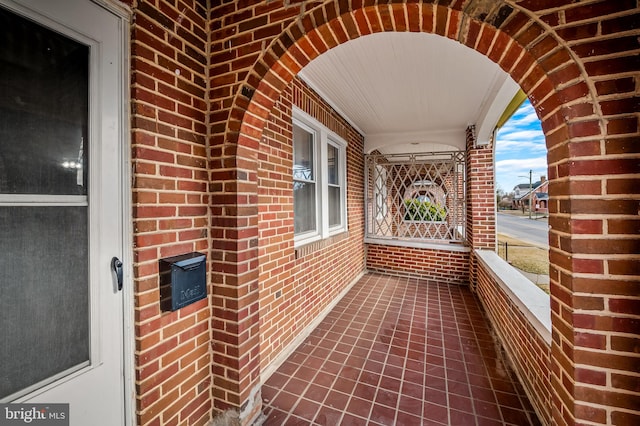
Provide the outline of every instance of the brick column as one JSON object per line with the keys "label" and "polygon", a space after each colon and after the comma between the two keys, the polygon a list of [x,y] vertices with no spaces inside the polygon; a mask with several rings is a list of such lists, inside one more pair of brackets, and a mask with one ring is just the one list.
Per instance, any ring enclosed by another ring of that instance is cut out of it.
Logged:
{"label": "brick column", "polygon": [[205,120],[207,52],[206,7],[197,0],[165,0],[160,7],[157,2],[141,1],[132,2],[130,67],[131,97],[131,131],[133,238],[135,317],[135,349],[136,425],[205,424],[211,419],[211,399],[210,306],[207,298],[174,311],[163,311],[160,306],[158,259],[196,251],[208,254],[208,182]]}
{"label": "brick column", "polygon": [[214,136],[211,140],[211,255],[212,299],[213,403],[216,411],[225,415],[227,424],[240,425],[251,424],[260,413],[261,405],[259,375],[260,371],[259,306],[258,282],[257,157],[250,149],[228,140],[219,145]]}
{"label": "brick column", "polygon": [[[550,183],[549,192],[551,311],[553,325],[551,378],[553,423],[558,425],[591,424],[640,424],[640,359],[638,355],[640,344],[640,294],[638,280],[640,273],[640,219],[638,215],[640,208],[640,168],[637,118],[632,115],[627,118],[569,123],[548,133]],[[611,100],[606,109],[612,114],[624,113],[626,102]],[[572,116],[579,106],[561,112]],[[565,152],[575,153],[569,162],[565,157]]]}
{"label": "brick column", "polygon": [[494,181],[495,177],[493,155],[493,144],[481,147],[475,147],[476,140],[475,131],[475,126],[469,126],[466,130],[466,167],[467,171],[466,182],[467,216],[466,231],[467,241],[471,249],[469,271],[469,283],[474,290],[477,282],[477,265],[473,249],[484,249],[495,250],[496,244],[496,210]]}

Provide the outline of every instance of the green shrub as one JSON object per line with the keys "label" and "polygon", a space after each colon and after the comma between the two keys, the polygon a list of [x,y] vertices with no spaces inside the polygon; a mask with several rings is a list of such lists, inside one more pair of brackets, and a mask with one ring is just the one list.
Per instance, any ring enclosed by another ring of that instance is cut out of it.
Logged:
{"label": "green shrub", "polygon": [[404,201],[406,210],[405,213],[404,220],[409,221],[445,221],[446,213],[445,208],[437,204],[426,201],[421,201],[417,199],[409,199]]}

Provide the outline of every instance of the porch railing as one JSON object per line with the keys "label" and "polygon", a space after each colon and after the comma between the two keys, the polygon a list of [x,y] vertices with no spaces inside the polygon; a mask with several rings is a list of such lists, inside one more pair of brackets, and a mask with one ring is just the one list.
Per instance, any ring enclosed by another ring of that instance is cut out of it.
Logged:
{"label": "porch railing", "polygon": [[465,239],[466,198],[465,193],[465,156],[463,150],[450,152],[399,154],[373,154],[365,156],[366,173],[365,191],[366,239],[391,240],[413,242],[462,243]]}

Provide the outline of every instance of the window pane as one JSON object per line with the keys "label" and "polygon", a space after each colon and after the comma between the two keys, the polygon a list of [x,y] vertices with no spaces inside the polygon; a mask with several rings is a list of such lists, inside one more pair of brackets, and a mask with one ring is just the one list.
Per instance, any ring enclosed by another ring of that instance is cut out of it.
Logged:
{"label": "window pane", "polygon": [[338,148],[328,143],[327,147],[328,177],[327,177],[329,185],[339,185],[339,152]]}
{"label": "window pane", "polygon": [[0,193],[16,194],[87,195],[87,153],[88,73],[89,48],[65,37],[6,11],[0,7],[0,100]]}
{"label": "window pane", "polygon": [[329,201],[328,199],[329,217],[329,225],[330,227],[341,225],[341,192],[340,187],[333,186],[329,186],[328,191]]}
{"label": "window pane", "polygon": [[316,230],[316,211],[315,188],[315,184],[304,182],[294,182],[294,233],[297,234]]}
{"label": "window pane", "polygon": [[0,398],[10,395],[51,376],[89,360],[88,268],[87,264],[88,248],[87,207],[0,207],[0,318],[0,328],[2,332],[2,342],[0,346]]}
{"label": "window pane", "polygon": [[296,180],[306,180],[311,181],[315,180],[314,165],[314,134],[298,126],[294,125],[293,140],[294,138],[294,165],[293,178]]}

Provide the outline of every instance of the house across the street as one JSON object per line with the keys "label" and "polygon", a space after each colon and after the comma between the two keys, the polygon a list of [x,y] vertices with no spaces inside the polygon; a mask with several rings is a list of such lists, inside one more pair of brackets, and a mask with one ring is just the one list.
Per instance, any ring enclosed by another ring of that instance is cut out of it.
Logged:
{"label": "house across the street", "polygon": [[515,186],[513,190],[514,194],[512,204],[513,209],[520,209],[524,212],[529,209],[529,201],[533,207],[531,211],[533,212],[547,214],[548,212],[548,202],[549,198],[548,193],[548,182],[545,176],[541,176],[539,181],[529,184],[520,184]]}

